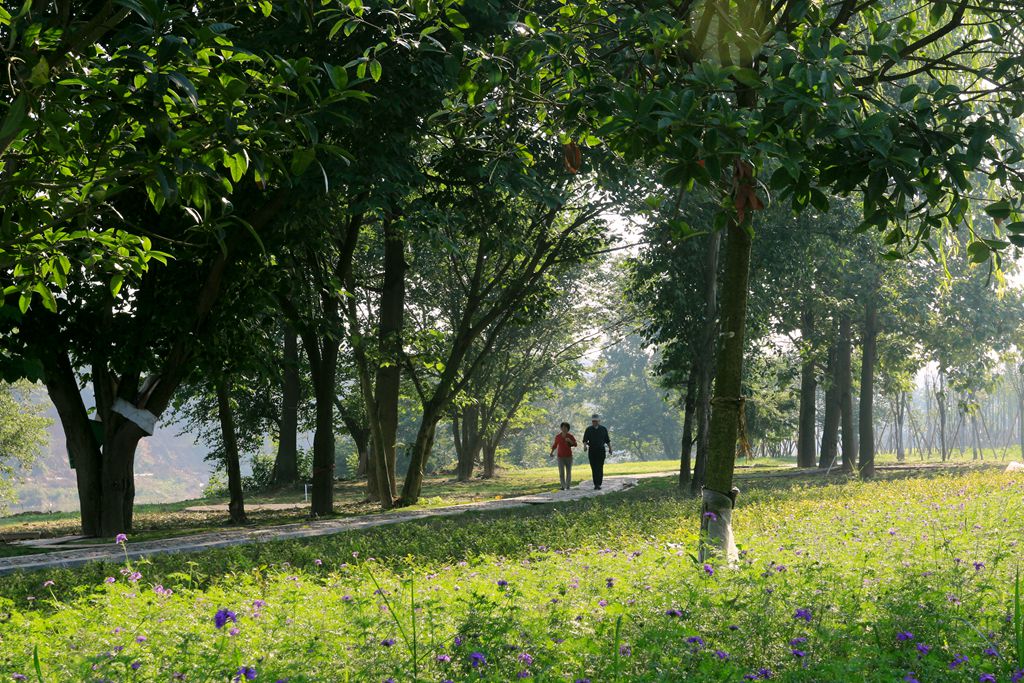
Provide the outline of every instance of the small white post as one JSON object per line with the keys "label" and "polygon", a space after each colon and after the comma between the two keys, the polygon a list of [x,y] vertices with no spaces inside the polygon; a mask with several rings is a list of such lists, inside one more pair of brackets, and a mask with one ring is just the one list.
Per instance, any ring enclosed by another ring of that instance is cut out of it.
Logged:
{"label": "small white post", "polygon": [[308,502],[308,483],[304,483],[304,502]]}

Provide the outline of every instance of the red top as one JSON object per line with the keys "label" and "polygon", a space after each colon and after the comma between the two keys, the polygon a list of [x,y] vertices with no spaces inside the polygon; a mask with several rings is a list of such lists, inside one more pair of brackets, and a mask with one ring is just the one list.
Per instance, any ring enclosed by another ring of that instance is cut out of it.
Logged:
{"label": "red top", "polygon": [[575,437],[570,433],[563,434],[561,431],[556,435],[552,449],[557,448],[557,456],[560,458],[572,458],[572,447],[578,446]]}

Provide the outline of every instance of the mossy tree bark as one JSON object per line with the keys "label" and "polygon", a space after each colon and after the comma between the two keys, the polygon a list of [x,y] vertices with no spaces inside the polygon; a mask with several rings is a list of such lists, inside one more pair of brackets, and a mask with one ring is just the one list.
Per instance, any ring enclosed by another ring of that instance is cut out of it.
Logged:
{"label": "mossy tree bark", "polygon": [[741,412],[744,408],[742,393],[743,356],[752,236],[749,227],[733,217],[728,222],[721,299],[721,331],[718,348],[714,391],[709,431],[709,447],[703,506],[700,555],[702,559],[710,553],[722,554],[730,563],[735,557],[735,546],[732,541],[731,516],[737,492],[732,488]]}

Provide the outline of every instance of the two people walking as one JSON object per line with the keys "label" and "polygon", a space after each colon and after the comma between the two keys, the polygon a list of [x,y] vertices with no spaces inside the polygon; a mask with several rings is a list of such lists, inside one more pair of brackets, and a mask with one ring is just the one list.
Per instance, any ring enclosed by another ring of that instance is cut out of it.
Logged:
{"label": "two people walking", "polygon": [[[610,437],[607,430],[600,422],[600,415],[595,413],[592,417],[592,424],[585,430],[582,442],[583,448],[587,453],[592,472],[594,488],[600,491],[603,481],[603,471],[606,454],[611,455]],[[571,477],[573,453],[572,449],[578,445],[574,435],[570,433],[571,427],[568,422],[561,422],[560,431],[555,437],[551,450],[550,457],[557,457],[560,483],[560,490],[568,490],[571,485]]]}

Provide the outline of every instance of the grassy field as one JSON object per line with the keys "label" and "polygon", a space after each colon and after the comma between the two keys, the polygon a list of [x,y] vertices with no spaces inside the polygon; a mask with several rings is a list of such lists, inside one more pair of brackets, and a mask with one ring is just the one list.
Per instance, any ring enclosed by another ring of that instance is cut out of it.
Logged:
{"label": "grassy field", "polygon": [[[495,479],[476,479],[461,484],[447,476],[425,479],[421,501],[411,509],[427,509],[498,498],[532,494],[557,489],[558,475],[556,467],[522,470],[505,470]],[[223,530],[228,522],[226,511],[192,511],[187,508],[222,504],[226,506],[227,498],[209,498],[182,501],[177,503],[138,505],[135,512],[133,538],[138,541],[212,530]],[[302,506],[304,495],[301,486],[247,497],[248,513],[252,525],[265,526],[302,521],[309,516]],[[76,534],[80,530],[77,512],[61,512],[57,513],[26,513],[0,518],[0,537],[26,534],[46,538]],[[356,481],[341,481],[336,484],[336,511],[339,516],[354,516],[380,512],[380,506],[365,502],[365,483]],[[671,460],[609,464],[605,472],[608,476],[677,470],[678,462]],[[755,461],[744,467],[758,471],[790,465],[780,461]],[[288,510],[259,510],[254,506],[266,503],[295,503],[298,507]],[[28,553],[19,546],[10,546],[0,542],[0,557]],[[574,467],[574,483],[590,476],[589,465]]]}
{"label": "grassy field", "polygon": [[21,675],[40,680],[222,681],[227,680],[352,681],[592,681],[771,680],[802,681],[1016,681],[1024,646],[1013,630],[1024,626],[1015,615],[1014,584],[1024,527],[1024,477],[989,468],[891,472],[870,483],[838,478],[748,480],[734,524],[743,557],[738,568],[694,561],[698,509],[694,501],[678,494],[669,479],[647,481],[625,493],[538,509],[498,512],[412,523],[302,542],[269,543],[121,566],[104,565],[0,578],[0,681]]}

